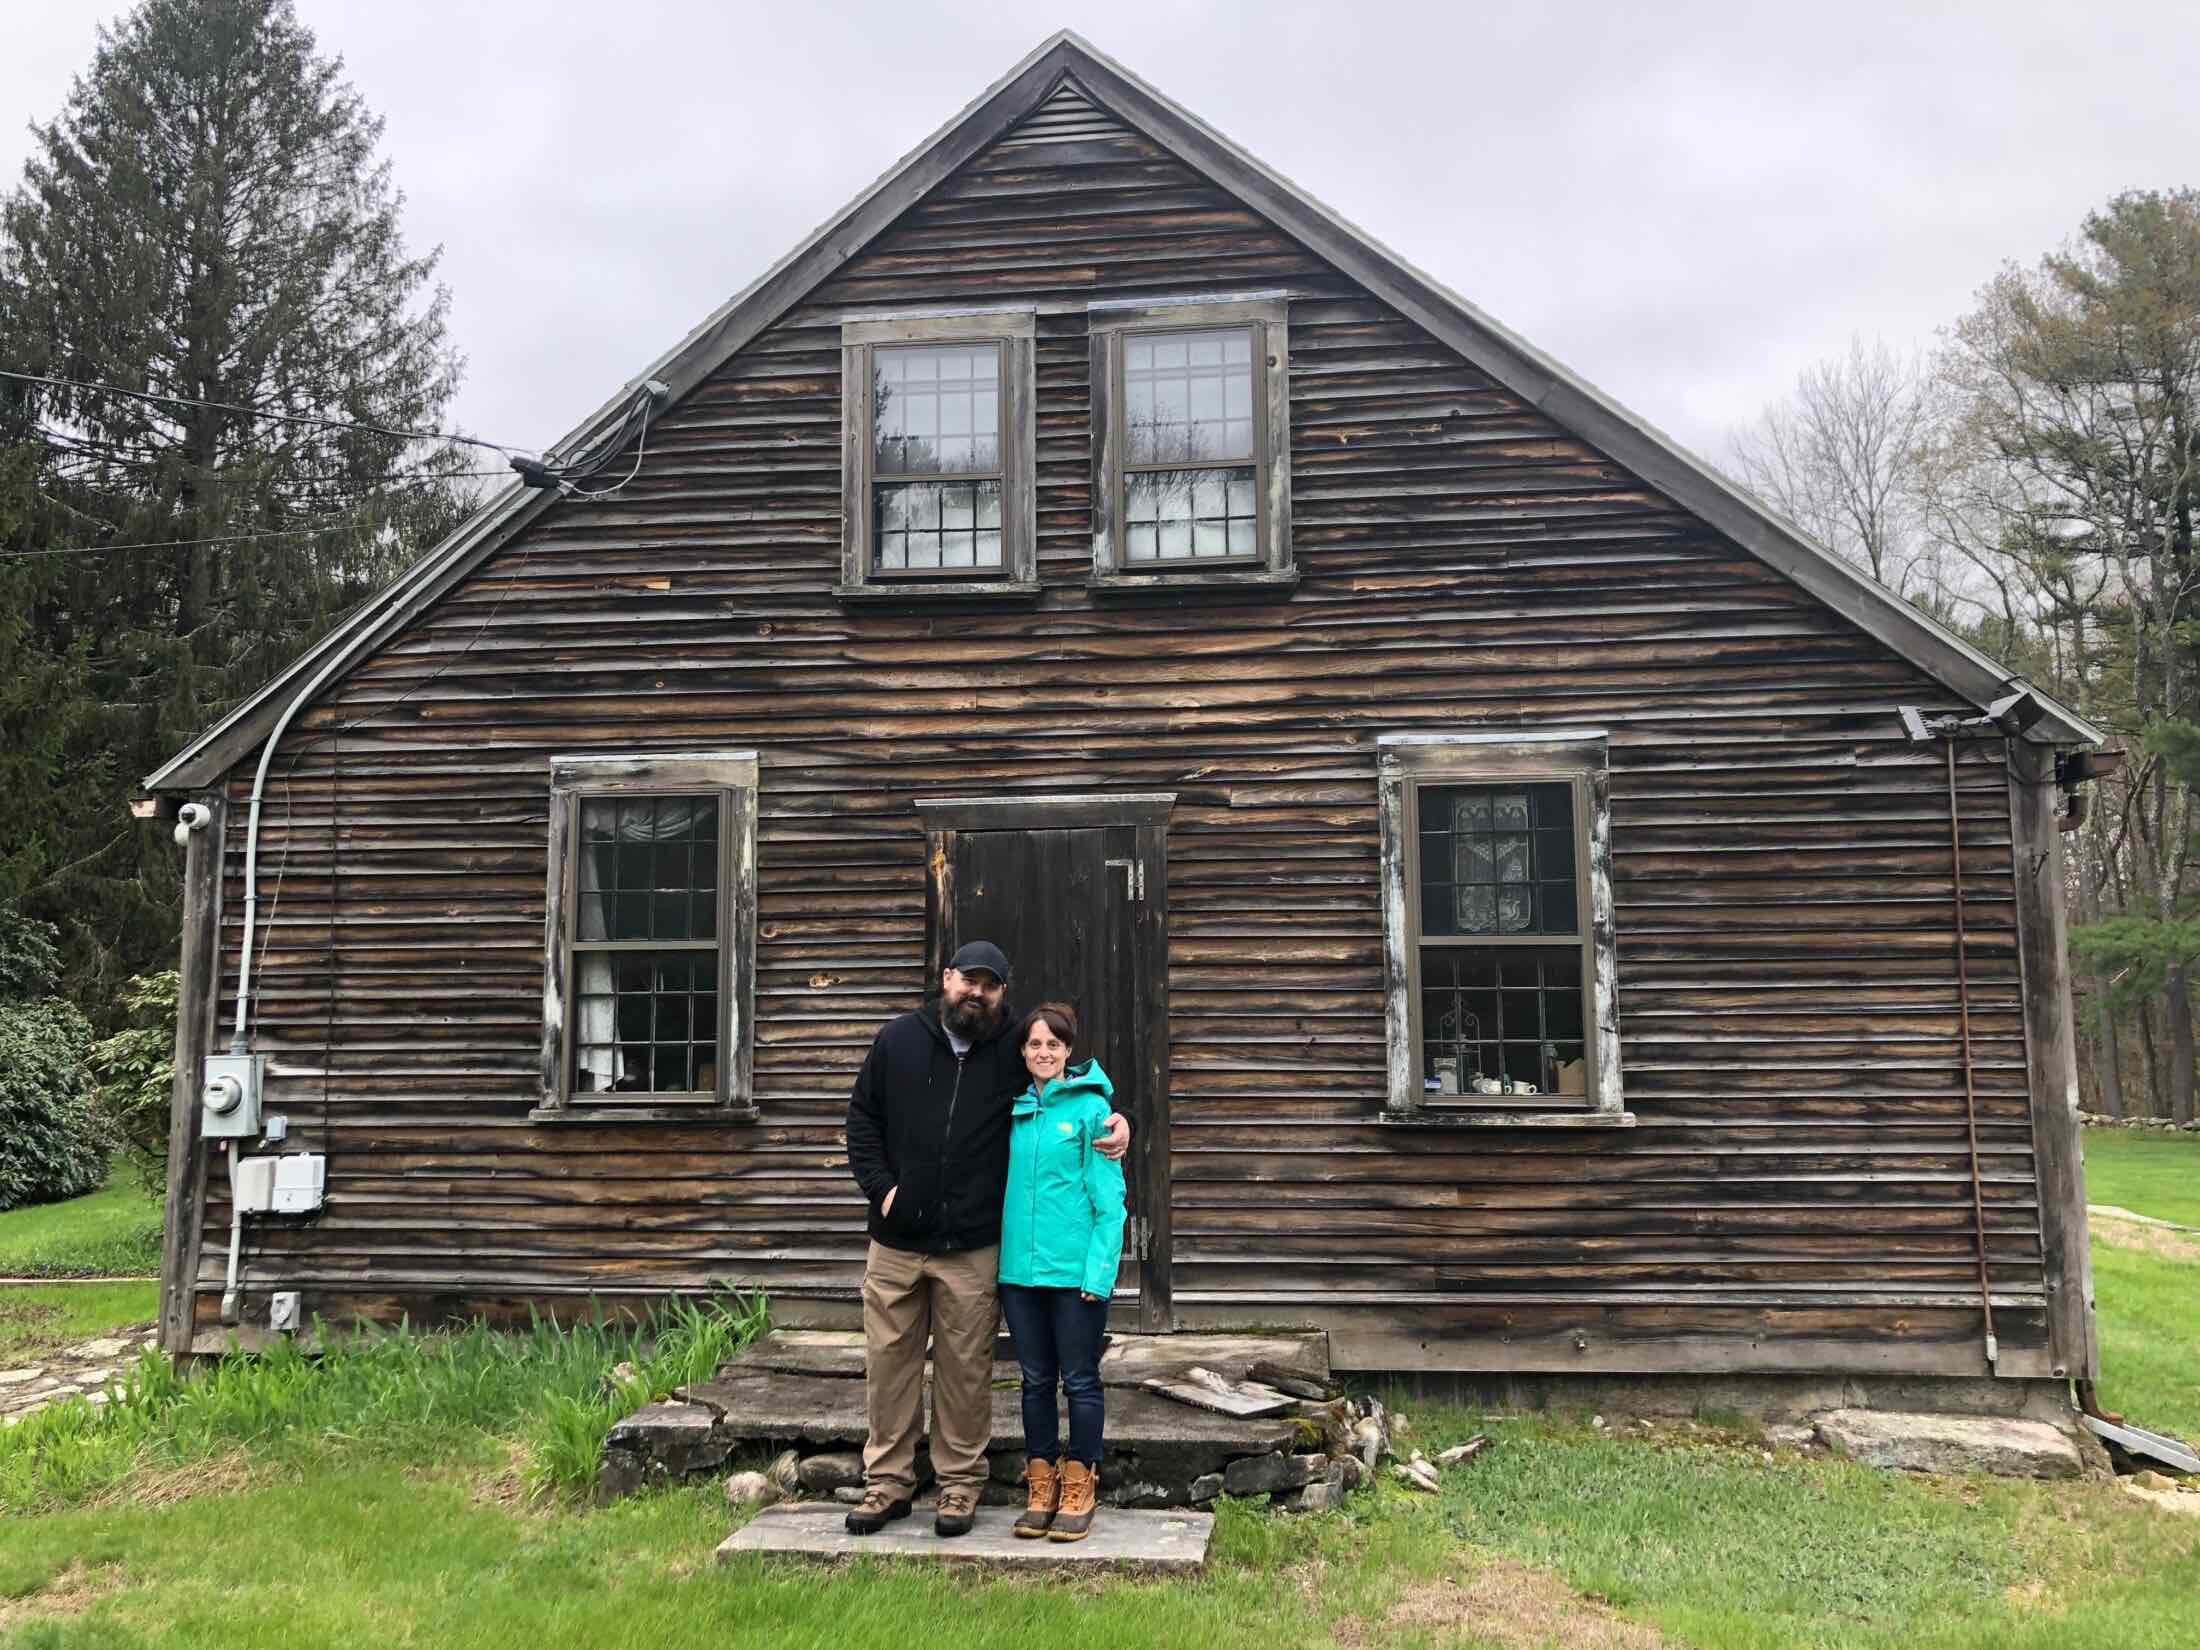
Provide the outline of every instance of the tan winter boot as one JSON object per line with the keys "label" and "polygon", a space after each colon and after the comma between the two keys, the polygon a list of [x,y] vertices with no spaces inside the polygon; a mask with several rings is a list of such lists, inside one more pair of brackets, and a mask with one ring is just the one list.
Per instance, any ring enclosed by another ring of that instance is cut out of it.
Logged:
{"label": "tan winter boot", "polygon": [[1096,1509],[1097,1479],[1095,1471],[1073,1458],[1067,1458],[1061,1463],[1059,1508],[1047,1533],[1051,1541],[1064,1542],[1084,1539],[1090,1531]]}
{"label": "tan winter boot", "polygon": [[1014,1524],[1014,1534],[1021,1538],[1041,1538],[1046,1536],[1055,1518],[1061,1496],[1061,1479],[1055,1464],[1034,1456],[1028,1461],[1025,1477],[1028,1488],[1027,1508]]}

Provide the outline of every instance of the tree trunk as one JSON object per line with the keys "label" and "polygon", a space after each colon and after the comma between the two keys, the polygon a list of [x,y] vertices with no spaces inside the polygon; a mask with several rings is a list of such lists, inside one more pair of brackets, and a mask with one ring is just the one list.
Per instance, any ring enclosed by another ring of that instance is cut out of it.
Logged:
{"label": "tree trunk", "polygon": [[[2087,976],[2096,1029],[2093,1051],[2099,1109],[2107,1116],[2121,1120],[2125,1115],[2117,1027],[2106,976],[2096,971]],[[2085,831],[2072,842],[2078,851],[2078,899],[2080,924],[2089,924],[2101,919],[2101,889],[2098,872],[2097,824],[2090,820]]]}
{"label": "tree trunk", "polygon": [[2143,1070],[2147,1087],[2145,1117],[2163,1116],[2163,1091],[2161,1068],[2153,1025],[2155,1000],[2149,997],[2138,1004],[2137,1020],[2141,1049]]}
{"label": "tree trunk", "polygon": [[2170,1076],[2169,1117],[2180,1126],[2193,1121],[2194,1041],[2190,995],[2183,964],[2172,964],[2166,972],[2164,987],[2165,1011],[2168,1017],[2172,1049]]}

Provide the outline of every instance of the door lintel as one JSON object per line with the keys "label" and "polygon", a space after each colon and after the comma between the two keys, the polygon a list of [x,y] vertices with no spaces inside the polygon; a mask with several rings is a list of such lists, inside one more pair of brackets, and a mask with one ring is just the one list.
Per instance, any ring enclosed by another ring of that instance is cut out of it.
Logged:
{"label": "door lintel", "polygon": [[918,797],[913,806],[927,832],[994,830],[1064,829],[1121,825],[1142,826],[1165,825],[1177,799],[1174,792],[1078,793],[996,797]]}

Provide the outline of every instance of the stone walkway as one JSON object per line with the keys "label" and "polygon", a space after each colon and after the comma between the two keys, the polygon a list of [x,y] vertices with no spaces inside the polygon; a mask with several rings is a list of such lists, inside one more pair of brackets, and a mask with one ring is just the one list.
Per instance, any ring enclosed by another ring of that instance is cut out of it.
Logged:
{"label": "stone walkway", "polygon": [[1165,1573],[1196,1572],[1204,1567],[1213,1521],[1211,1513],[1191,1511],[1103,1510],[1086,1540],[1066,1543],[1015,1538],[1011,1530],[1018,1511],[1005,1508],[980,1508],[974,1528],[964,1536],[944,1540],[933,1533],[928,1507],[870,1537],[854,1537],[844,1530],[844,1507],[784,1504],[763,1509],[716,1550],[720,1563],[748,1554],[823,1560],[846,1560],[869,1557],[1035,1570],[1140,1570]]}
{"label": "stone walkway", "polygon": [[0,1424],[13,1425],[25,1415],[60,1399],[79,1394],[95,1405],[106,1404],[108,1383],[121,1380],[143,1351],[157,1346],[156,1324],[147,1322],[37,1355],[18,1367],[0,1369]]}

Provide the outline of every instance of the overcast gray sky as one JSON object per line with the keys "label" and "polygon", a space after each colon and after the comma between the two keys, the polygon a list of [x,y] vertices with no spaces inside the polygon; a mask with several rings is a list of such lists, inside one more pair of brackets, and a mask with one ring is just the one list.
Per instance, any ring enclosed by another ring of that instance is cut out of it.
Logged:
{"label": "overcast gray sky", "polygon": [[[551,442],[1055,29],[1070,26],[1336,210],[1670,432],[1706,453],[1853,332],[1926,343],[2003,260],[2033,261],[2118,189],[2200,184],[2200,34],[2181,0],[1998,0],[1976,5],[1665,3],[1381,5],[1119,0],[1054,4],[712,4],[667,0],[298,0],[300,14],[382,116],[412,245],[441,245],[455,341],[469,362],[456,416],[474,434],[532,448]],[[52,118],[119,2],[0,0],[0,179],[19,180],[31,121]]]}

